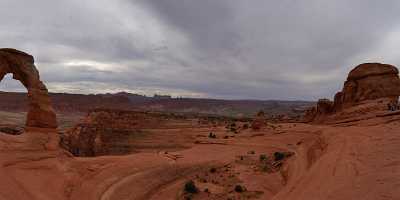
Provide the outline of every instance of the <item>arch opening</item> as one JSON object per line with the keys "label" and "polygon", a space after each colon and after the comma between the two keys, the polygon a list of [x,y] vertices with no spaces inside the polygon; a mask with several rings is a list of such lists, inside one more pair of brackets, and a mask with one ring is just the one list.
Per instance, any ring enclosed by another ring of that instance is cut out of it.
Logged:
{"label": "arch opening", "polygon": [[0,124],[0,132],[13,135],[17,135],[21,134],[26,122],[26,118],[28,109],[27,98],[26,92],[27,92],[26,88],[18,81],[12,79],[12,74],[7,74],[3,79],[0,84],[0,115],[1,119]]}

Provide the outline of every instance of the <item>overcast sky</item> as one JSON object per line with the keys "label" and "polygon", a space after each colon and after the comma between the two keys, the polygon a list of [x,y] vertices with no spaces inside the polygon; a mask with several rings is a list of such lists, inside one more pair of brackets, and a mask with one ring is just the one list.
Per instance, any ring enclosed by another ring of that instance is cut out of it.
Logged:
{"label": "overcast sky", "polygon": [[[151,95],[155,93],[170,94],[177,96],[240,99],[258,99],[313,100],[323,97],[331,97],[341,88],[349,70],[360,63],[373,61],[389,63],[400,66],[400,1],[395,0],[378,1],[374,0],[192,0],[0,0],[0,47],[12,47],[28,52],[36,57],[36,64],[44,81],[51,92],[90,93],[102,93],[123,91]],[[7,77],[1,84],[0,89],[10,91],[24,91],[21,84]]]}

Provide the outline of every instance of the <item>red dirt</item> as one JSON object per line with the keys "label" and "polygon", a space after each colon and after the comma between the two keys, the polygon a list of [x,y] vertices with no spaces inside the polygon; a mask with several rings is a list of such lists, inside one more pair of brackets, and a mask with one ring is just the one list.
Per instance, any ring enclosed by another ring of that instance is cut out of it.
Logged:
{"label": "red dirt", "polygon": [[[122,156],[108,156],[89,158],[74,158],[61,149],[53,150],[46,145],[49,140],[46,130],[32,130],[20,136],[0,134],[0,173],[2,178],[0,182],[0,199],[119,199],[183,199],[183,184],[188,180],[193,180],[201,192],[192,196],[192,199],[291,199],[400,199],[399,185],[400,141],[398,121],[385,123],[393,120],[395,116],[384,116],[359,122],[347,127],[310,125],[302,124],[282,124],[276,129],[264,129],[257,132],[246,130],[236,134],[234,138],[225,139],[221,136],[232,134],[226,132],[225,127],[212,128],[218,139],[206,138],[209,130],[195,129],[190,132],[173,131],[168,134],[197,136],[199,142],[191,144],[191,148],[170,152],[145,152]],[[270,172],[262,170],[259,158],[262,153],[271,158],[275,151],[294,152],[294,155],[286,159],[281,167]],[[236,185],[244,186],[247,190],[242,193],[233,192]],[[216,168],[215,172],[210,172],[211,168]],[[207,187],[209,192],[203,192]]]}

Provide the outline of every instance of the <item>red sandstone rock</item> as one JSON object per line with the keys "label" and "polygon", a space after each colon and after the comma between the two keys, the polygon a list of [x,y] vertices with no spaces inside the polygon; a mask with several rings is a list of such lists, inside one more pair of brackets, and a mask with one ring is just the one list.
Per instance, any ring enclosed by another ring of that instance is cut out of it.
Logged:
{"label": "red sandstone rock", "polygon": [[111,109],[96,109],[91,111],[85,119],[81,123],[76,125],[73,129],[69,131],[63,136],[62,145],[76,156],[81,156],[86,157],[106,155],[123,155],[136,152],[135,145],[138,145],[134,142],[139,136],[143,136],[143,129],[147,129],[157,127],[159,128],[163,126],[167,120],[174,117],[166,114],[131,111]]}
{"label": "red sandstone rock", "polygon": [[316,116],[316,106],[312,107],[308,108],[310,109],[305,110],[304,116],[303,117],[303,121],[307,123],[310,122],[314,121],[314,120]]}
{"label": "red sandstone rock", "polygon": [[30,55],[26,53],[13,49],[0,49],[0,82],[4,77],[5,75],[9,73],[13,74],[13,78],[20,81],[25,87],[28,91],[29,107],[26,124],[28,127],[49,128],[56,128],[57,126],[56,115],[51,104],[50,97],[49,99],[47,88],[40,79],[39,73],[34,64],[34,58]]}
{"label": "red sandstone rock", "polygon": [[[308,110],[305,114],[304,121],[309,122],[313,121],[318,122],[324,121],[327,116],[336,115],[333,119],[340,120],[340,118],[363,114],[367,111],[370,112],[377,109],[382,109],[386,108],[386,105],[380,106],[370,102],[375,100],[384,104],[390,102],[397,102],[400,94],[400,79],[398,74],[399,72],[397,68],[391,65],[376,63],[367,63],[359,65],[350,72],[342,90],[335,95],[334,102],[326,99],[319,100],[319,101],[316,107]],[[366,103],[370,105],[371,108],[360,107],[361,110],[353,109],[349,111],[349,109]]]}
{"label": "red sandstone rock", "polygon": [[304,116],[305,121],[309,122],[314,121],[319,121],[324,118],[324,116],[331,114],[334,110],[334,103],[328,99],[320,99],[317,104],[317,106],[310,109],[306,111],[305,118]]}
{"label": "red sandstone rock", "polygon": [[386,64],[374,63],[366,63],[360,65],[355,68],[350,72],[346,82],[342,91],[335,99],[336,110],[340,110],[344,108],[350,107],[360,102],[368,100],[373,100],[381,98],[390,98],[394,100],[397,100],[400,93],[400,80],[398,74],[399,72],[397,68],[391,65]]}
{"label": "red sandstone rock", "polygon": [[263,111],[259,111],[261,112],[258,112],[251,125],[251,128],[254,130],[259,130],[263,128],[264,126],[265,128],[266,121],[266,117],[264,112]]}

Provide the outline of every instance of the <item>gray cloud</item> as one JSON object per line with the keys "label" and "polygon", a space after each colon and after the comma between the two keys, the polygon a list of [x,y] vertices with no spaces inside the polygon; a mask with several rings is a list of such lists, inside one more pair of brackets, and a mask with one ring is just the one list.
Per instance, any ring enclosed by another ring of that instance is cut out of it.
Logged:
{"label": "gray cloud", "polygon": [[[82,93],[123,90],[150,94],[154,92],[171,93],[175,95],[230,98],[289,99],[314,99],[326,96],[330,97],[340,88],[349,69],[362,62],[371,61],[389,62],[399,65],[400,61],[393,52],[399,49],[395,44],[400,44],[396,36],[400,35],[399,18],[397,11],[400,7],[400,1],[389,0],[384,3],[372,0],[336,1],[305,0],[301,1],[288,0],[276,1],[254,0],[250,1],[228,0],[117,0],[113,1],[101,0],[80,1],[76,0],[61,1],[43,0],[34,1],[7,0],[0,2],[0,45],[22,49],[34,55],[42,75],[52,91],[78,91]],[[15,90],[19,87],[7,80],[0,89]]]}

